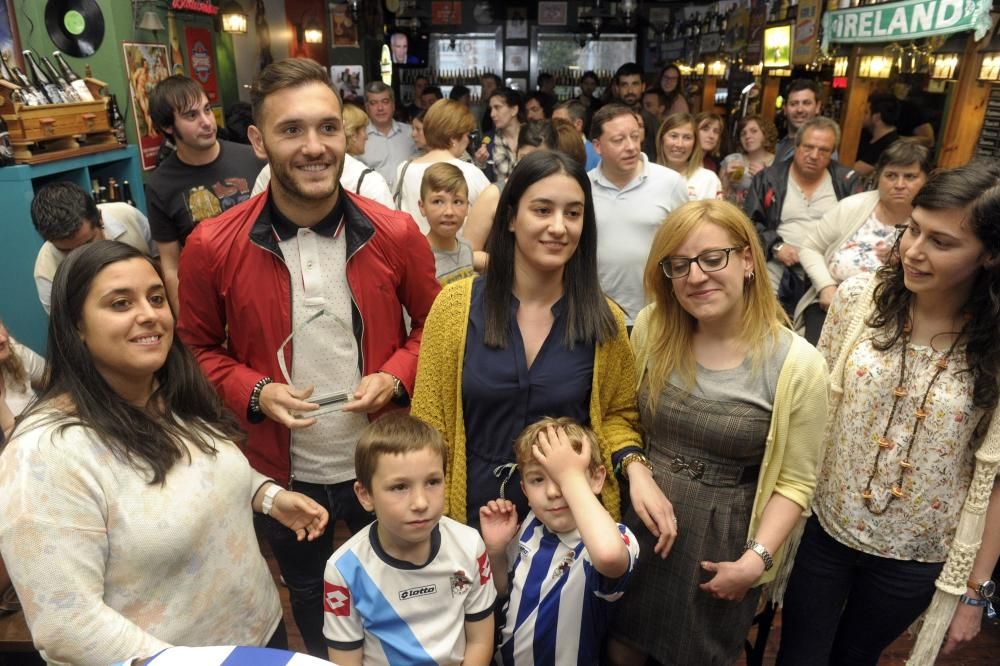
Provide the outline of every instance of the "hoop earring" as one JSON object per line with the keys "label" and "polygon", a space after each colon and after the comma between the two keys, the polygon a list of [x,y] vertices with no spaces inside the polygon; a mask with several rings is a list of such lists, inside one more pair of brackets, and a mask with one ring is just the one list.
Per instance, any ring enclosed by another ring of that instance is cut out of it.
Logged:
{"label": "hoop earring", "polygon": [[752,271],[747,275],[745,277],[745,283],[748,285],[752,283],[755,279],[755,273],[756,272]]}

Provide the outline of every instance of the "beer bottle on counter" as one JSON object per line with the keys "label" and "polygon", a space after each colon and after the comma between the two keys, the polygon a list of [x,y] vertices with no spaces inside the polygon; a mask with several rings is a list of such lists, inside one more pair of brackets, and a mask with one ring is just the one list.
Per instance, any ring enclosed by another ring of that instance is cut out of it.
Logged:
{"label": "beer bottle on counter", "polygon": [[67,102],[78,102],[83,101],[72,86],[68,82],[55,68],[49,60],[43,56],[40,61],[41,67],[49,77],[60,89],[60,91]]}
{"label": "beer bottle on counter", "polygon": [[8,166],[14,164],[14,156],[9,137],[9,130],[5,120],[0,115],[0,167]]}
{"label": "beer bottle on counter", "polygon": [[53,51],[53,57],[62,76],[73,88],[82,101],[94,101],[94,97],[84,81],[76,75],[64,59],[63,54],[59,51]]}
{"label": "beer bottle on counter", "polygon": [[64,103],[65,99],[57,84],[50,79],[41,68],[30,50],[24,50],[25,65],[29,73],[32,83],[43,92],[49,103],[55,104]]}
{"label": "beer bottle on counter", "polygon": [[123,145],[127,143],[127,139],[123,117],[117,104],[115,94],[110,94],[108,104],[108,118],[109,124],[114,133],[118,143]]}

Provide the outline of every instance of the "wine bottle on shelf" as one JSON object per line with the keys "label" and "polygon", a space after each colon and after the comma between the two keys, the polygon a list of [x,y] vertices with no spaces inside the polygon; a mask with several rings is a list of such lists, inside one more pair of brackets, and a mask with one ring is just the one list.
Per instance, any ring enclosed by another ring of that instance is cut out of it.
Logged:
{"label": "wine bottle on shelf", "polygon": [[62,76],[73,88],[82,101],[94,101],[94,97],[84,81],[78,77],[68,64],[60,51],[53,51],[53,57],[56,62],[58,69]]}
{"label": "wine bottle on shelf", "polygon": [[9,136],[9,130],[5,120],[0,115],[0,167],[9,166],[14,164],[14,155]]}
{"label": "wine bottle on shelf", "polygon": [[123,180],[121,187],[121,194],[120,199],[126,203],[130,205],[135,205],[132,198],[130,185],[128,180]]}
{"label": "wine bottle on shelf", "polygon": [[50,103],[55,104],[63,103],[65,100],[58,86],[55,82],[51,81],[39,65],[33,54],[30,50],[24,50],[23,53],[25,61],[25,66],[28,70],[31,82],[42,91],[44,95]]}
{"label": "wine bottle on shelf", "polygon": [[80,102],[82,100],[75,90],[68,82],[55,68],[49,60],[43,56],[40,60],[40,64],[42,68],[52,81],[54,81],[59,88],[64,98],[67,102]]}
{"label": "wine bottle on shelf", "polygon": [[115,94],[110,94],[108,104],[108,116],[109,124],[119,144],[123,145],[127,143],[127,139],[124,120],[117,104]]}

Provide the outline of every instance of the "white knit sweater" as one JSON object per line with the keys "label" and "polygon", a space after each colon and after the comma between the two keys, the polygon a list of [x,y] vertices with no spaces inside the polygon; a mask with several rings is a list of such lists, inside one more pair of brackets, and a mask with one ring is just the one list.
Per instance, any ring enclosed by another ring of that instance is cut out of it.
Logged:
{"label": "white knit sweater", "polygon": [[115,458],[85,427],[72,426],[58,433],[58,424],[43,424],[37,415],[20,426],[0,458],[0,549],[21,601],[35,644],[49,663],[106,664],[137,656],[150,656],[169,645],[265,645],[282,617],[276,588],[258,547],[252,523],[251,497],[266,478],[253,471],[235,443],[216,439],[217,455],[211,456],[189,446],[191,458],[175,464],[162,485],[149,485],[148,476]]}

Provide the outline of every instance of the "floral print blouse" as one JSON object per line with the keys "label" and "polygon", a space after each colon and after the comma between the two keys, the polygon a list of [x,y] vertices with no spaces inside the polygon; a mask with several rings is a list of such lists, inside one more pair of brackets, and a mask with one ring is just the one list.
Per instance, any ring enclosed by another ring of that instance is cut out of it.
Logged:
{"label": "floral print blouse", "polygon": [[876,255],[875,246],[880,242],[890,246],[894,243],[897,232],[895,228],[886,225],[879,221],[873,212],[861,227],[856,230],[833,255],[829,262],[829,271],[832,277],[839,283],[857,274],[874,272],[882,265]]}
{"label": "floral print blouse", "polygon": [[[985,411],[973,406],[973,377],[967,371],[963,345],[956,346],[947,369],[933,383],[924,409],[929,413],[917,429],[909,454],[914,466],[902,474],[903,497],[894,499],[882,515],[873,515],[862,496],[879,450],[878,440],[885,430],[892,409],[894,388],[899,384],[902,342],[883,353],[873,348],[871,330],[864,333],[847,358],[843,377],[832,379],[845,390],[833,419],[823,467],[813,500],[813,508],[825,530],[838,541],[860,552],[893,559],[940,563],[945,560],[973,474],[974,452],[986,430]],[[880,511],[891,498],[891,487],[896,484],[915,422],[915,413],[937,370],[936,364],[948,351],[909,343],[906,347],[905,395],[901,399],[887,436],[895,445],[881,454],[872,483],[873,508]],[[833,369],[856,307],[871,275],[865,273],[843,282],[830,308],[818,347]]]}

